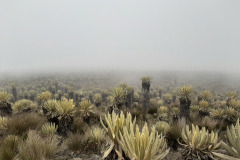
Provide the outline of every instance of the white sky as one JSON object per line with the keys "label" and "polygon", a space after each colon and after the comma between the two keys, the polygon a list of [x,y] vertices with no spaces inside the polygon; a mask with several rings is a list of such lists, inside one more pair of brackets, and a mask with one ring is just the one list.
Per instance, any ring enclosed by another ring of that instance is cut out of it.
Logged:
{"label": "white sky", "polygon": [[109,70],[113,69],[146,70],[196,70],[231,71],[238,72],[240,65],[240,0],[153,0],[149,1],[145,0],[119,0],[121,1],[110,0],[4,0],[0,2],[0,72],[26,71],[63,70],[102,69]]}

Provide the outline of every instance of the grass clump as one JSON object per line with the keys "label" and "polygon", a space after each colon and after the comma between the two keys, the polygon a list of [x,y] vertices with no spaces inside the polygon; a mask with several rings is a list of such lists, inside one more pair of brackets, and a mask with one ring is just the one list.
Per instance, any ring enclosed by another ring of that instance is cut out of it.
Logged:
{"label": "grass clump", "polygon": [[83,135],[79,133],[73,133],[75,134],[70,134],[68,138],[65,140],[67,141],[65,141],[68,148],[69,149],[73,151],[78,153],[84,150],[85,146],[85,142],[86,140],[84,139],[84,135]]}
{"label": "grass clump", "polygon": [[7,130],[8,134],[18,135],[22,135],[26,133],[27,131],[31,129],[32,130],[41,128],[44,123],[46,123],[46,119],[38,114],[36,113],[24,113],[26,114],[16,115],[14,116],[8,120],[7,125]]}
{"label": "grass clump", "polygon": [[16,156],[18,152],[18,146],[21,142],[21,139],[17,136],[10,135],[8,136],[1,142],[0,151],[0,159],[3,160],[13,160]]}
{"label": "grass clump", "polygon": [[27,138],[24,143],[23,143],[18,147],[19,151],[18,158],[21,160],[48,160],[52,159],[55,154],[59,151],[58,143],[57,141],[54,137],[48,138],[42,138],[36,131],[32,131],[32,130],[28,132]]}

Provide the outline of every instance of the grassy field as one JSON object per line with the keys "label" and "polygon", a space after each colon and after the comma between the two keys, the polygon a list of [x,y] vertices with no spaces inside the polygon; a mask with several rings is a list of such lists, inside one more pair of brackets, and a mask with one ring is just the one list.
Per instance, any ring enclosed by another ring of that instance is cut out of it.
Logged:
{"label": "grassy field", "polygon": [[12,76],[6,75],[0,79],[0,160],[43,160],[54,159],[59,160],[76,159],[102,159],[111,160],[115,159],[148,160],[159,160],[164,159],[168,160],[181,159],[191,160],[220,159],[240,159],[240,132],[239,119],[240,115],[239,78],[233,75],[205,72],[194,73],[190,72],[150,72],[146,73],[134,72],[121,72],[93,73],[83,72],[82,73],[54,74],[37,74]]}

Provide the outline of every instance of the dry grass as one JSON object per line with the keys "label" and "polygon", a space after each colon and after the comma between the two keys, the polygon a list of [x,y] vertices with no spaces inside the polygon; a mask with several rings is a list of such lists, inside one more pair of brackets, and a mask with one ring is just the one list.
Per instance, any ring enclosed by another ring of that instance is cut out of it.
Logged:
{"label": "dry grass", "polygon": [[21,160],[49,160],[59,151],[58,142],[54,137],[48,138],[43,138],[35,131],[29,131],[28,134],[26,141],[19,146],[19,153],[18,158]]}
{"label": "dry grass", "polygon": [[18,151],[18,146],[21,142],[20,138],[16,136],[14,136],[10,135],[6,137],[3,141],[2,143],[1,141],[0,152],[0,159],[3,160],[13,160],[16,155],[17,155]]}
{"label": "dry grass", "polygon": [[75,152],[79,152],[84,149],[85,145],[84,147],[85,140],[84,139],[84,135],[83,135],[79,133],[74,133],[76,134],[70,134],[68,138],[66,140],[66,144],[68,148],[69,149]]}
{"label": "dry grass", "polygon": [[84,133],[84,132],[86,129],[86,125],[82,118],[80,117],[75,117],[74,119],[73,132],[76,133]]}
{"label": "dry grass", "polygon": [[46,120],[47,121],[45,117],[43,117],[36,113],[23,113],[25,114],[17,115],[16,115],[9,119],[7,123],[7,130],[8,134],[21,135],[22,135],[28,131],[29,130],[40,129],[45,122],[46,124]]}

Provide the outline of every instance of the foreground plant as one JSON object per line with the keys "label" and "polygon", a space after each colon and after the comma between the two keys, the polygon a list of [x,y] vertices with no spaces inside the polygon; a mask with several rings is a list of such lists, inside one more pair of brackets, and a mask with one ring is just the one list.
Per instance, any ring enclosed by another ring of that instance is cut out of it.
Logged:
{"label": "foreground plant", "polygon": [[232,125],[229,129],[229,127],[227,127],[227,135],[228,141],[230,145],[226,144],[227,143],[222,142],[222,147],[232,156],[234,157],[230,157],[230,156],[218,153],[213,153],[217,156],[227,160],[239,160],[240,156],[240,131],[239,118],[236,123],[236,126]]}
{"label": "foreground plant", "polygon": [[185,144],[182,144],[185,148],[182,153],[182,155],[185,159],[190,160],[199,160],[213,158],[213,152],[219,149],[220,149],[221,145],[222,142],[218,140],[218,133],[214,133],[212,130],[211,134],[204,126],[201,130],[196,124],[196,126],[192,125],[192,129],[190,130],[188,124],[182,131],[182,140],[183,140]]}
{"label": "foreground plant", "polygon": [[1,144],[0,149],[0,159],[3,160],[13,160],[16,156],[18,152],[18,146],[21,142],[20,138],[17,136],[10,135],[6,137]]}
{"label": "foreground plant", "polygon": [[136,126],[136,130],[131,124],[129,129],[125,126],[124,125],[123,132],[122,134],[120,131],[120,136],[119,138],[117,137],[119,145],[124,152],[132,160],[161,160],[169,153],[169,149],[167,149],[167,144],[165,138],[161,135],[159,136],[154,126],[152,128],[150,133],[148,129],[147,123],[146,122],[141,132],[140,131],[138,126]]}
{"label": "foreground plant", "polygon": [[103,158],[103,159],[109,156],[109,154],[114,150],[114,146],[115,148],[116,153],[119,148],[117,138],[118,137],[120,136],[120,133],[123,133],[123,128],[125,127],[128,129],[130,129],[130,125],[134,127],[136,123],[136,117],[132,122],[132,117],[130,113],[129,112],[125,118],[125,116],[122,111],[121,114],[119,116],[114,112],[112,112],[111,116],[109,113],[106,115],[105,116],[105,122],[107,125],[106,127],[101,117],[100,118],[101,123],[103,127],[106,131],[108,135],[108,136],[111,140],[112,141],[111,145],[108,150],[104,153]]}

